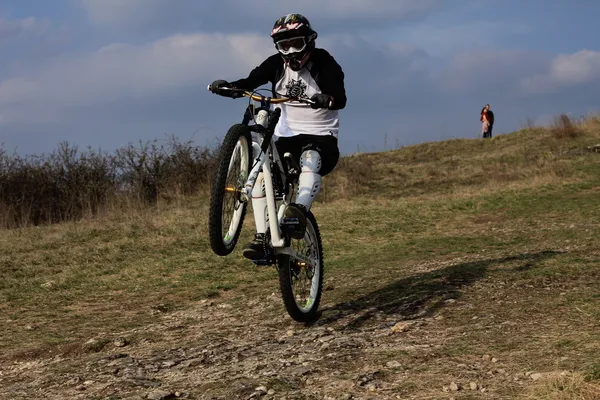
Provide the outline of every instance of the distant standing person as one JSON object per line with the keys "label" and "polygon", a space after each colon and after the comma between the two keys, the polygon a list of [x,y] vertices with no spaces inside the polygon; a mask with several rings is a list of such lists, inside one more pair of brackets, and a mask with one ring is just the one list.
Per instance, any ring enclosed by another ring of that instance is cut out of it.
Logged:
{"label": "distant standing person", "polygon": [[492,138],[492,132],[494,121],[494,114],[490,109],[490,105],[486,104],[482,110],[481,109],[480,120],[482,123],[482,132],[483,138]]}

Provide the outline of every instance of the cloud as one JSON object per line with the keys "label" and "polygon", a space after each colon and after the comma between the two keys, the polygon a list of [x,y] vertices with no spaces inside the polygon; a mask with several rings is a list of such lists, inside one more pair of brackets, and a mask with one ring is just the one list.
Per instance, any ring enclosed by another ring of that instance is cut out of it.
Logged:
{"label": "cloud", "polygon": [[[275,4],[267,0],[238,3],[232,18],[214,18],[203,32],[171,34],[155,40],[119,33],[128,42],[110,44],[92,51],[65,54],[33,63],[22,63],[10,70],[10,77],[0,78],[0,133],[15,143],[54,143],[75,138],[78,144],[108,147],[125,142],[159,137],[168,131],[185,137],[201,125],[207,128],[194,137],[200,142],[222,136],[230,124],[239,120],[245,102],[219,98],[206,93],[206,85],[216,78],[235,79],[244,76],[275,50],[267,35],[273,17],[259,15],[263,7]],[[412,44],[390,40],[376,40],[374,35],[362,34],[360,27],[394,24],[401,19],[422,18],[436,2],[396,2],[379,0],[388,7],[368,7],[367,1],[348,1],[335,13],[335,0],[319,7],[316,1],[307,1],[298,7],[300,12],[312,11],[321,31],[317,46],[327,48],[341,64],[346,74],[348,109],[342,112],[342,149],[351,152],[358,146],[382,145],[385,134],[389,143],[394,143],[397,136],[402,144],[460,136],[472,129],[476,134],[479,106],[490,101],[498,113],[500,130],[511,121],[550,111],[549,102],[557,106],[584,104],[580,100],[561,95],[562,88],[598,79],[598,53],[587,51],[554,57],[535,51],[516,50],[470,49],[455,53],[449,58],[432,55],[411,37]],[[86,0],[91,19],[105,27],[124,29],[131,24],[142,30],[159,23],[165,29],[183,13],[183,20],[210,19],[208,13],[200,14],[194,12],[209,6],[204,2],[182,0],[175,3],[156,0]],[[234,0],[223,0],[210,6],[224,11]],[[552,96],[540,96],[539,88],[557,90]],[[259,33],[241,32],[250,25],[265,30]],[[454,46],[462,40],[444,38],[443,43]],[[279,4],[272,15],[288,12]],[[460,30],[459,38],[468,38],[468,34]],[[536,98],[534,105],[525,104]]]}
{"label": "cloud", "polygon": [[[262,35],[240,34],[229,35],[200,33],[175,35],[143,45],[117,43],[105,46],[93,52],[53,59],[38,66],[20,69],[18,75],[0,82],[0,111],[4,116],[4,123],[17,121],[19,116],[23,117],[23,123],[33,123],[37,118],[48,123],[50,114],[59,118],[72,118],[75,111],[118,103],[129,106],[151,101],[191,88],[202,89],[216,78],[233,79],[244,76],[274,51],[270,41]],[[354,100],[367,96],[379,96],[386,91],[408,90],[425,82],[428,72],[424,65],[428,57],[424,50],[398,43],[386,44],[373,44],[359,35],[328,35],[319,40],[319,45],[328,49],[345,70],[348,89],[352,95],[351,104],[363,104]],[[25,113],[28,107],[45,111],[41,113]],[[364,105],[371,106],[373,102],[367,101]]]}
{"label": "cloud", "polygon": [[519,80],[542,70],[547,64],[548,60],[547,56],[533,51],[517,50],[469,50],[454,55],[449,64],[437,77],[438,87],[445,92],[454,93],[488,93],[500,91],[504,93],[516,93],[519,84]]}
{"label": "cloud", "polygon": [[[75,110],[115,103],[143,102],[149,97],[154,98],[190,87],[204,87],[214,79],[247,73],[251,67],[259,64],[269,53],[271,47],[266,39],[253,35],[194,34],[190,35],[176,35],[144,45],[114,44],[102,48],[92,53],[60,58],[25,71],[21,75],[0,82],[0,114],[5,115],[24,116],[29,113],[20,111],[30,108],[52,110],[52,114],[66,118]],[[30,123],[36,119],[36,114],[29,114],[23,122]],[[15,117],[9,119],[14,122]]]}
{"label": "cloud", "polygon": [[34,17],[28,17],[23,19],[17,20],[9,20],[0,18],[0,43],[8,39],[22,35],[27,33],[39,31],[45,28],[45,24],[41,23],[39,20]]}
{"label": "cloud", "polygon": [[[169,131],[186,136],[199,125],[207,127],[194,137],[201,142],[219,136],[240,116],[244,101],[235,102],[209,95],[205,86],[217,78],[232,79],[241,78],[273,52],[272,44],[264,35],[240,34],[227,35],[202,33],[174,35],[142,45],[115,43],[89,53],[61,57],[19,70],[17,75],[0,82],[0,130],[15,137],[29,137],[47,141],[54,137],[57,142],[74,136],[78,143],[104,146],[146,138],[156,138]],[[373,119],[396,117],[414,111],[425,95],[428,70],[422,66],[428,57],[424,50],[398,43],[386,44],[372,43],[356,34],[322,35],[318,46],[328,48],[345,70],[350,112],[344,112],[344,126],[362,130],[373,129]],[[351,129],[347,134],[344,147],[354,146]],[[49,138],[40,138],[42,131],[49,134]]]}
{"label": "cloud", "polygon": [[549,64],[544,72],[531,75],[523,78],[520,82],[520,91],[527,94],[540,94],[552,92],[566,88],[595,83],[600,83],[600,52],[588,50],[582,50],[575,53],[557,55]]}
{"label": "cloud", "polygon": [[256,31],[268,32],[271,24],[280,16],[292,12],[304,13],[314,25],[323,31],[340,30],[353,31],[366,27],[379,27],[404,21],[423,18],[441,4],[442,0],[329,0],[325,2],[318,0],[306,0],[290,6],[288,2],[272,0],[255,0],[251,2],[244,2],[237,0],[222,0],[218,2],[203,2],[192,0],[169,1],[165,0],[82,0],[82,5],[90,20],[97,25],[131,31],[140,30],[151,30],[158,31],[171,29],[182,30],[188,29],[223,32]]}
{"label": "cloud", "polygon": [[466,22],[458,24],[436,24],[429,21],[422,21],[416,24],[405,27],[401,26],[397,29],[398,35],[408,42],[426,48],[428,52],[450,58],[458,52],[489,50],[490,44],[500,41],[504,41],[508,38],[518,38],[523,35],[531,33],[531,26],[526,24],[512,21],[505,21],[485,19]]}
{"label": "cloud", "polygon": [[392,111],[400,106],[406,109],[412,109],[416,102],[405,94],[409,92],[418,92],[423,95],[431,90],[429,85],[431,73],[427,65],[431,62],[429,54],[422,49],[401,42],[383,43],[377,43],[355,34],[337,34],[327,36],[318,40],[318,45],[327,49],[341,65],[344,71],[349,100],[349,106],[359,107],[364,111],[379,113]]}

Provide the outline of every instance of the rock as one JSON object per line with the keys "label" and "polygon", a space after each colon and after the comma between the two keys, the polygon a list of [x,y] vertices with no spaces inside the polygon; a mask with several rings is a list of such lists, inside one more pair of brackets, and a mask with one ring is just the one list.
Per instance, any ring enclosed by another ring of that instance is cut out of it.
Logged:
{"label": "rock", "polygon": [[292,370],[291,373],[293,376],[298,377],[303,376],[308,374],[313,371],[312,370],[310,367],[305,366],[301,366]]}
{"label": "rock", "polygon": [[410,329],[410,323],[404,322],[399,322],[392,326],[391,330],[396,333],[409,331],[408,330]]}
{"label": "rock", "polygon": [[162,313],[166,313],[172,310],[173,307],[171,305],[162,303],[151,307],[154,310]]}
{"label": "rock", "polygon": [[290,330],[286,331],[286,336],[288,337],[292,337],[294,336],[294,332],[293,330]]}
{"label": "rock", "polygon": [[88,386],[92,385],[93,383],[94,385],[94,381],[92,380],[87,380],[83,382],[83,385]]}
{"label": "rock", "polygon": [[37,329],[39,328],[35,325],[31,324],[27,324],[25,327],[25,330],[30,331],[32,331]]}
{"label": "rock", "polygon": [[359,386],[366,386],[370,383],[376,379],[381,375],[381,371],[374,371],[376,372],[361,374],[358,378],[358,382]]}
{"label": "rock", "polygon": [[128,345],[129,343],[129,342],[126,338],[122,337],[117,337],[119,338],[114,339],[113,344],[117,347],[124,347]]}
{"label": "rock", "polygon": [[477,390],[478,388],[478,384],[475,382],[470,382],[469,386],[470,388],[470,390]]}
{"label": "rock", "polygon": [[449,390],[453,392],[459,391],[461,388],[458,383],[452,382],[451,383],[449,386]]}
{"label": "rock", "polygon": [[266,394],[271,396],[275,394],[275,390],[271,389],[270,389],[266,392],[268,393]]}
{"label": "rock", "polygon": [[542,378],[543,376],[543,374],[541,373],[532,373],[530,376],[531,379],[535,381],[536,381]]}
{"label": "rock", "polygon": [[65,384],[69,386],[73,386],[76,385],[81,382],[81,378],[77,376],[78,377],[74,377],[68,380]]}
{"label": "rock", "polygon": [[49,281],[48,281],[40,285],[43,288],[48,289],[52,288],[55,284],[55,281],[51,281],[53,280]]}
{"label": "rock", "polygon": [[175,396],[175,394],[169,391],[159,390],[151,392],[145,397],[149,400],[164,400],[173,399]]}
{"label": "rock", "polygon": [[109,341],[108,339],[102,339],[104,338],[97,339],[93,338],[84,343],[84,347],[87,351],[96,352],[100,352],[106,345]]}
{"label": "rock", "polygon": [[334,339],[336,337],[329,335],[331,336],[324,336],[320,338],[319,337],[319,341],[322,343],[325,343],[330,341]]}
{"label": "rock", "polygon": [[390,361],[386,363],[386,366],[389,368],[398,368],[402,366],[400,362],[393,360],[395,361]]}
{"label": "rock", "polygon": [[491,360],[491,356],[487,354],[485,356],[484,354],[482,358],[483,360],[484,361],[489,361]]}
{"label": "rock", "polygon": [[263,395],[268,393],[268,389],[264,386],[263,387],[262,385],[255,388],[254,391],[260,395]]}
{"label": "rock", "polygon": [[178,364],[177,363],[177,362],[172,360],[168,360],[163,362],[162,363],[162,367],[165,368],[170,368]]}
{"label": "rock", "polygon": [[499,360],[498,359],[494,357],[494,358],[491,359],[492,364],[493,363],[497,363]]}

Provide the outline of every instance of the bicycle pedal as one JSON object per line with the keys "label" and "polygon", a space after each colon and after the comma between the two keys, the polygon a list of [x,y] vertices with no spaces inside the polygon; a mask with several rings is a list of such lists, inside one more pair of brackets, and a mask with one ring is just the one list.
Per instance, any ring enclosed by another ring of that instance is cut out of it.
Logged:
{"label": "bicycle pedal", "polygon": [[253,264],[254,264],[257,266],[268,266],[273,264],[274,263],[270,260],[266,259],[263,259],[259,260],[252,260]]}
{"label": "bicycle pedal", "polygon": [[296,217],[284,217],[282,220],[282,221],[281,225],[287,227],[289,226],[294,227],[300,225],[300,219]]}

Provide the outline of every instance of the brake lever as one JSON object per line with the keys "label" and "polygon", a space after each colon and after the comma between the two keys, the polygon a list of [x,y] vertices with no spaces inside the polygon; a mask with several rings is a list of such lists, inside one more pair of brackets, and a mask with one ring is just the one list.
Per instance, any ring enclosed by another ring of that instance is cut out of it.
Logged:
{"label": "brake lever", "polygon": [[[296,100],[304,102],[311,105],[316,103],[316,102],[307,97],[302,97],[304,98],[299,98]],[[328,107],[330,110],[333,105],[333,100],[330,100],[329,105],[328,103]]]}

